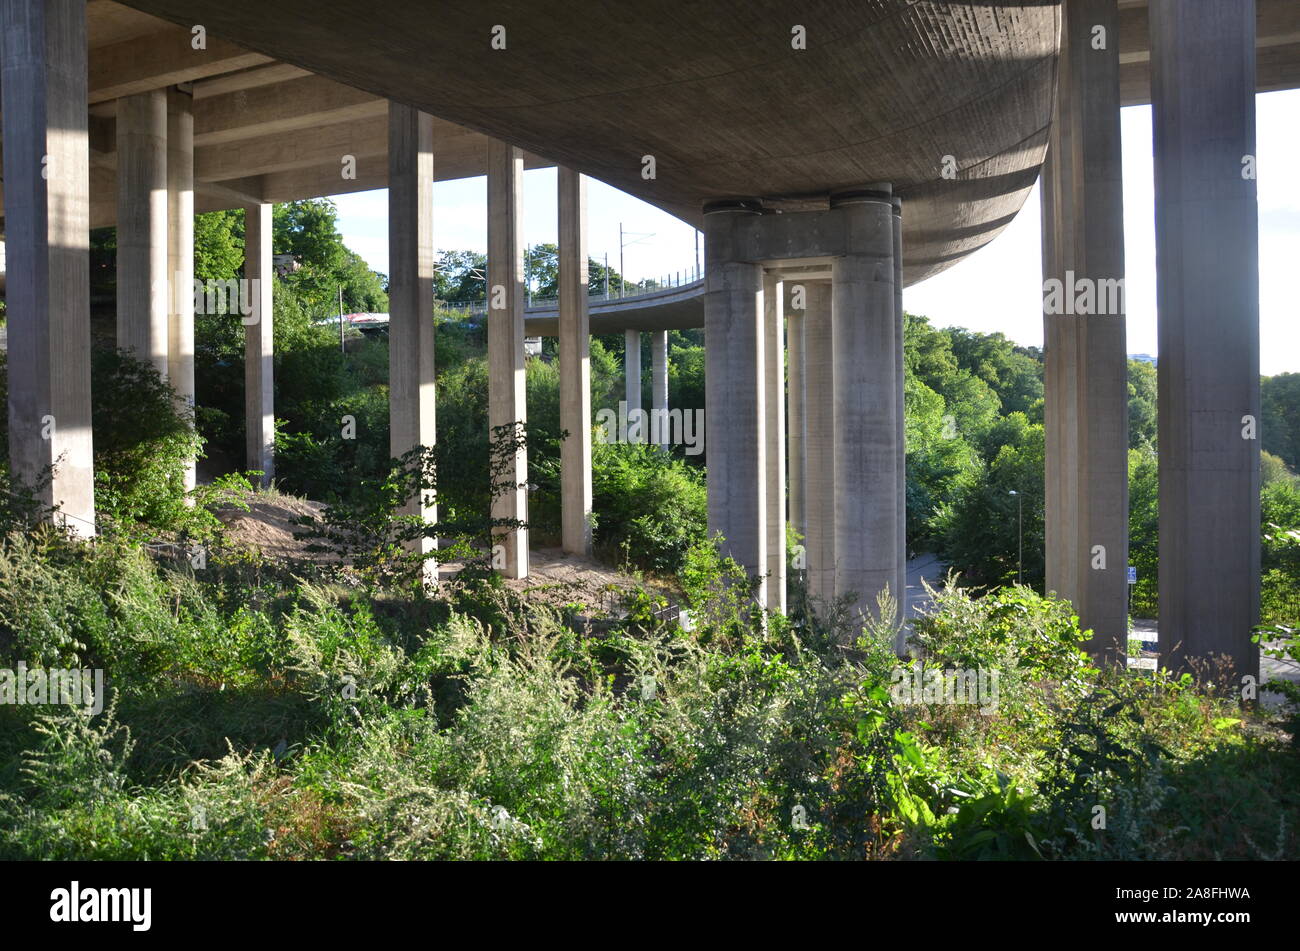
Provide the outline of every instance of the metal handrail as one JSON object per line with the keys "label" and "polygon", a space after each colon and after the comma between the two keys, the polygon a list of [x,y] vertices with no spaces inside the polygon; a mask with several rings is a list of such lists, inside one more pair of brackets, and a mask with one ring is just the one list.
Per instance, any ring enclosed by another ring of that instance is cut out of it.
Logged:
{"label": "metal handrail", "polygon": [[[696,283],[703,278],[700,270],[694,267],[686,270],[674,272],[657,279],[646,279],[634,285],[635,293],[621,295],[612,293],[589,294],[589,301],[607,301],[624,300],[631,301],[642,298],[664,291]],[[445,310],[464,311],[470,313],[484,313],[487,309],[486,299],[481,301],[457,301],[453,302],[439,301],[438,306]],[[558,298],[553,297],[545,298],[530,298],[526,306],[532,308],[558,304]]]}

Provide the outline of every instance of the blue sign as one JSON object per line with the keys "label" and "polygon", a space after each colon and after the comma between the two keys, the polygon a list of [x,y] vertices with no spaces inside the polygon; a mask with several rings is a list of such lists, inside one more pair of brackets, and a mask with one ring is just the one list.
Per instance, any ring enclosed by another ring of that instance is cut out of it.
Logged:
{"label": "blue sign", "polygon": [[1133,566],[1128,566],[1127,571],[1127,582],[1129,585],[1133,585],[1137,583],[1137,569]]}

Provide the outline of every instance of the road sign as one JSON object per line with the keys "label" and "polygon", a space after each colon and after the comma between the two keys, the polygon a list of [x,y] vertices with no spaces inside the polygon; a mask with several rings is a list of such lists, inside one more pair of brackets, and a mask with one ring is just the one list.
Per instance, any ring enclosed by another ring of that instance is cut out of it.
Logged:
{"label": "road sign", "polygon": [[1137,569],[1133,566],[1128,566],[1127,571],[1127,582],[1129,585],[1133,585],[1137,583]]}

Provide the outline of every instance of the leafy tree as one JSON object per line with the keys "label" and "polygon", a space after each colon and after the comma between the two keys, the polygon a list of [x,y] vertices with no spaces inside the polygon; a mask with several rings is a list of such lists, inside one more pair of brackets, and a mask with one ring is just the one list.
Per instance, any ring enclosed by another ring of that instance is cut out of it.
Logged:
{"label": "leafy tree", "polygon": [[1128,365],[1129,446],[1133,449],[1144,448],[1155,448],[1157,444],[1157,371],[1155,366],[1148,362],[1130,359]]}
{"label": "leafy tree", "polygon": [[1261,381],[1261,432],[1262,448],[1278,456],[1293,470],[1300,470],[1300,373],[1284,373],[1271,377],[1264,377]]}

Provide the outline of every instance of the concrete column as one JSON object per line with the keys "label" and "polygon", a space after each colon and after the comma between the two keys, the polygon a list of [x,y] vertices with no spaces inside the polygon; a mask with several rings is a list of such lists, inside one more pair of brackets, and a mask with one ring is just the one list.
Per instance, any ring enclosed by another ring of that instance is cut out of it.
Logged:
{"label": "concrete column", "polygon": [[[1095,632],[1086,647],[1097,658],[1119,663],[1126,648],[1128,508],[1127,449],[1127,355],[1123,304],[1124,250],[1120,125],[1118,15],[1116,0],[1070,0],[1063,6],[1062,41],[1056,108],[1042,190],[1045,365],[1045,516],[1047,589],[1072,600],[1082,626]],[[1098,26],[1105,29],[1105,49],[1094,49]]]}
{"label": "concrete column", "polygon": [[785,397],[784,294],[783,284],[770,273],[765,273],[763,287],[764,315],[764,395],[766,454],[766,479],[765,498],[766,510],[767,605],[770,610],[782,612],[786,611],[786,537]]}
{"label": "concrete column", "polygon": [[[805,349],[804,332],[807,285],[804,284],[802,307],[797,310],[790,306],[785,307],[788,374],[787,423],[787,472],[789,503],[789,520],[795,531],[804,539],[806,565],[806,544],[807,526],[805,502],[806,467],[805,450]],[[790,297],[788,290],[782,297]]]}
{"label": "concrete column", "polygon": [[561,166],[558,171],[559,322],[560,426],[567,434],[561,445],[561,495],[562,547],[565,552],[586,555],[591,553],[592,477],[592,429],[589,342],[589,307],[588,256],[586,242],[586,179],[575,170]]}
{"label": "concrete column", "polygon": [[1259,650],[1248,641],[1259,616],[1260,541],[1258,259],[1256,180],[1246,175],[1255,154],[1255,3],[1250,0],[1204,0],[1192,3],[1152,0],[1149,10],[1154,135],[1158,326],[1160,597],[1159,640],[1164,657],[1174,669],[1187,669],[1190,658],[1227,654],[1239,675],[1259,676]]}
{"label": "concrete column", "polygon": [[[896,475],[896,530],[897,534],[896,561],[896,583],[891,587],[899,601],[901,618],[905,620],[907,616],[907,557],[906,488],[905,374],[903,286],[902,207],[900,199],[892,198],[892,250],[894,266],[894,372],[893,387],[895,407]],[[896,646],[901,654],[905,650],[904,635],[900,630],[900,639]]]}
{"label": "concrete column", "polygon": [[[167,91],[167,130],[168,286],[168,377],[181,407],[192,413],[195,402],[194,352],[194,207],[192,95],[174,88]],[[185,471],[185,486],[188,492],[196,485],[196,460],[190,459]]]}
{"label": "concrete column", "polygon": [[[435,351],[433,308],[434,256],[433,239],[433,191],[434,169],[432,116],[390,100],[388,130],[389,269],[390,273],[389,301],[390,455],[395,459],[418,447],[434,447],[436,440]],[[407,500],[400,514],[419,517],[426,525],[437,522],[436,502],[431,493],[420,493]],[[436,549],[436,540],[430,536],[415,540],[412,547],[425,555]],[[431,584],[437,581],[437,562],[425,560],[424,579]]]}
{"label": "concrete column", "polygon": [[262,472],[261,485],[269,485],[274,476],[273,319],[272,294],[274,274],[272,268],[272,203],[245,205],[245,261],[244,274],[251,299],[250,313],[243,318],[245,323],[245,401],[247,466],[249,470]]}
{"label": "concrete column", "polygon": [[857,612],[878,615],[877,596],[885,588],[898,599],[897,456],[901,452],[896,431],[895,315],[892,211],[888,186],[872,186],[879,198],[858,191],[853,198],[832,199],[832,206],[845,214],[846,252],[832,264],[832,321],[834,374],[835,588],[837,598],[852,594]]}
{"label": "concrete column", "polygon": [[627,406],[628,431],[626,435],[627,441],[646,442],[649,438],[649,427],[643,422],[639,427],[635,422],[642,407],[641,358],[641,334],[639,330],[625,330],[625,357],[624,361],[625,379],[625,399]]}
{"label": "concrete column", "polygon": [[651,331],[652,397],[652,418],[654,422],[652,430],[656,444],[665,447],[669,444],[671,434],[668,419],[668,330]]}
{"label": "concrete column", "polygon": [[[520,223],[522,203],[523,156],[519,149],[495,139],[488,140],[488,296],[489,425],[493,439],[499,438],[499,427],[513,427],[521,437],[526,423],[523,243]],[[492,500],[492,519],[521,523],[527,522],[527,453],[523,447],[494,452],[494,481],[502,490]],[[500,527],[494,530],[493,564],[508,578],[523,578],[528,576],[528,534],[526,524],[519,527]]]}
{"label": "concrete column", "polygon": [[10,460],[14,482],[34,490],[41,505],[58,509],[55,519],[80,536],[95,535],[90,386],[89,279],[89,157],[87,127],[87,54],[85,0],[8,0],[0,6],[0,66],[3,70],[3,168],[7,248],[8,360],[8,412]]}
{"label": "concrete column", "polygon": [[151,363],[165,379],[168,373],[169,326],[168,253],[167,93],[162,88],[121,98],[117,103],[117,342],[120,349],[134,352],[136,359]]}
{"label": "concrete column", "polygon": [[722,536],[720,550],[758,579],[757,602],[766,605],[766,454],[764,388],[763,281],[761,264],[736,259],[732,230],[735,219],[748,216],[746,211],[705,210],[706,451],[708,468],[708,529],[711,537]]}
{"label": "concrete column", "polygon": [[808,592],[818,612],[829,607],[834,598],[835,536],[835,472],[834,459],[835,431],[833,405],[835,386],[835,369],[832,327],[832,296],[830,283],[825,281],[804,281],[806,308],[803,319],[803,333],[806,352],[804,361],[805,419],[805,538]]}

